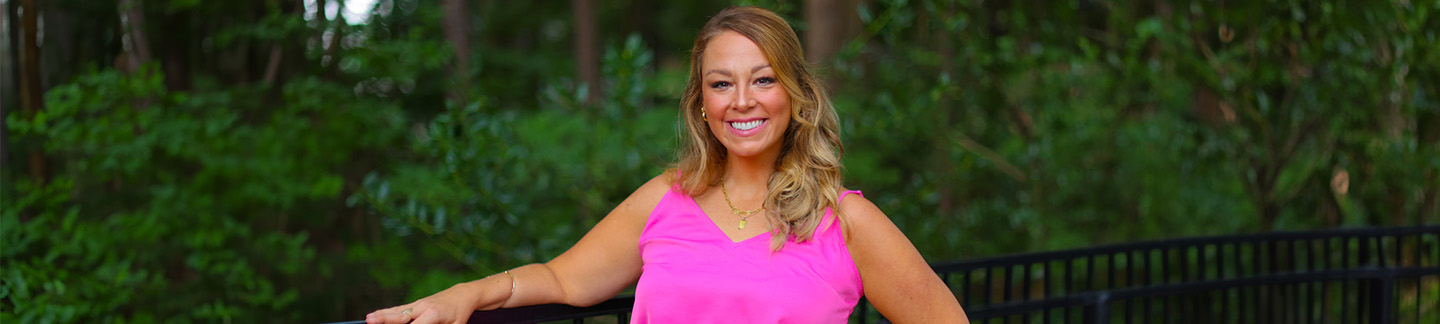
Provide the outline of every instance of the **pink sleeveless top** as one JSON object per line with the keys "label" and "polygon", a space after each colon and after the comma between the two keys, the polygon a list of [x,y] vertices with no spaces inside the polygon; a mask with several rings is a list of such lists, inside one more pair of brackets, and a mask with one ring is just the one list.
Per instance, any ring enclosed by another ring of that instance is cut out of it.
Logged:
{"label": "pink sleeveless top", "polygon": [[[772,233],[765,233],[740,242],[732,242],[690,197],[673,187],[661,200],[649,217],[638,243],[643,263],[641,275],[637,284],[631,323],[845,323],[863,293],[861,278],[845,244],[843,231],[832,211],[827,209],[812,239],[798,244],[792,237],[778,253],[770,249]],[[860,192],[850,191],[841,194],[841,200],[847,194]]]}

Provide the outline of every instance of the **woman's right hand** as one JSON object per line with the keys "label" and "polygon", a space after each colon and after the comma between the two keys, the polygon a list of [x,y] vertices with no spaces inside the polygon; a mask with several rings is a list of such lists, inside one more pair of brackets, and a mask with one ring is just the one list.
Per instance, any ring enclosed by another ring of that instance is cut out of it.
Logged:
{"label": "woman's right hand", "polygon": [[428,324],[464,324],[477,309],[480,295],[478,282],[466,282],[455,285],[443,291],[408,304],[382,309],[366,315],[366,324],[401,324],[405,323]]}

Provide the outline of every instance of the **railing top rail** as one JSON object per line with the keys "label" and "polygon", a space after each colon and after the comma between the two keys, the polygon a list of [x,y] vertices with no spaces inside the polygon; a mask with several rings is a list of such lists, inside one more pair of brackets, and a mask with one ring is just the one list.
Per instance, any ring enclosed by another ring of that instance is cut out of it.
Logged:
{"label": "railing top rail", "polygon": [[1304,232],[1278,232],[1168,239],[1143,241],[1102,245],[1077,249],[1004,255],[961,261],[934,263],[931,267],[938,272],[955,272],[995,266],[1025,264],[1062,260],[1072,258],[1128,252],[1226,244],[1328,239],[1343,238],[1364,238],[1388,236],[1433,235],[1440,235],[1440,225],[1424,226],[1382,227],[1352,228],[1308,231]]}
{"label": "railing top rail", "polygon": [[[622,295],[596,305],[585,307],[577,307],[560,304],[545,304],[474,312],[467,323],[474,324],[503,324],[536,323],[569,320],[577,318],[622,314],[627,314],[631,311],[635,298],[631,295]],[[364,324],[365,320],[327,323],[325,324]]]}
{"label": "railing top rail", "polygon": [[487,311],[476,311],[466,323],[475,324],[501,324],[524,323],[536,323],[567,320],[569,319],[620,314],[627,314],[632,310],[634,302],[634,295],[624,295],[603,302],[599,304],[587,307],[577,307],[566,305],[553,304],[528,306]]}

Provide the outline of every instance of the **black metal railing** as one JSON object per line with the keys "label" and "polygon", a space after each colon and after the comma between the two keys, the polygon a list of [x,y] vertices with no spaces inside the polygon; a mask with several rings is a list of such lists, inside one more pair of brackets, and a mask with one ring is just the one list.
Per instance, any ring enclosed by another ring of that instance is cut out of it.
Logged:
{"label": "black metal railing", "polygon": [[[933,265],[953,291],[975,323],[1440,323],[1440,226],[1418,226],[1335,230],[1176,239],[1007,256]],[[854,316],[862,323],[880,320],[871,307],[862,303]]]}
{"label": "black metal railing", "polygon": [[[1191,238],[1101,246],[1071,250],[1023,254],[937,264],[932,266],[956,295],[974,323],[1440,323],[1440,225],[1352,229]],[[565,322],[627,322],[634,297],[624,296],[590,307],[580,308],[561,305],[543,305],[476,313],[468,323],[487,324]],[[867,323],[886,322],[871,305],[862,300],[850,322]]]}

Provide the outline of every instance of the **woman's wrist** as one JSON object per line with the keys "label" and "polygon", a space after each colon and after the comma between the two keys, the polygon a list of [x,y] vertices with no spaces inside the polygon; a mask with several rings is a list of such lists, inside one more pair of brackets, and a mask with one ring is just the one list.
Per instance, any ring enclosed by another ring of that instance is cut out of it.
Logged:
{"label": "woman's wrist", "polygon": [[513,297],[514,287],[515,283],[512,281],[513,275],[513,271],[508,274],[504,272],[491,275],[481,279],[463,283],[459,285],[467,285],[464,291],[470,291],[477,296],[475,307],[476,310],[491,310],[501,308],[505,305],[507,301]]}

